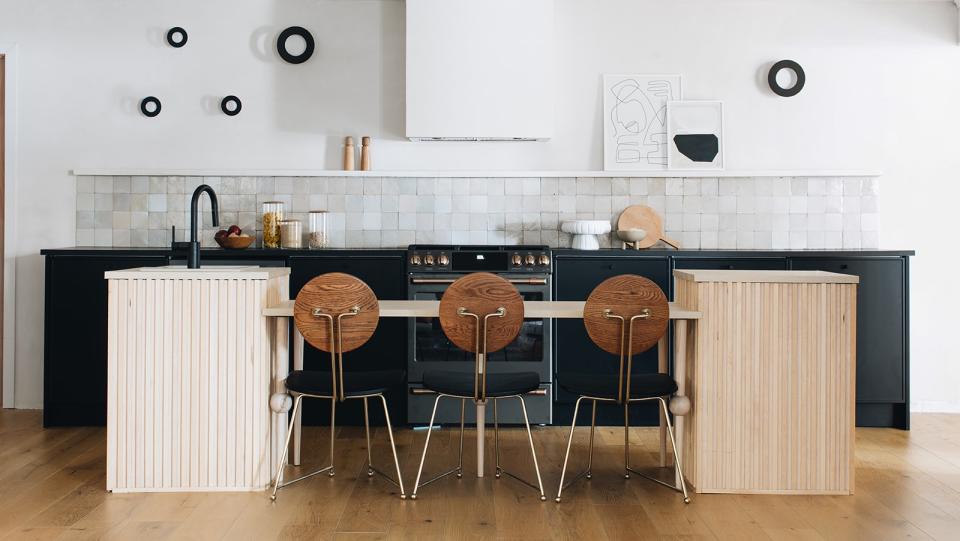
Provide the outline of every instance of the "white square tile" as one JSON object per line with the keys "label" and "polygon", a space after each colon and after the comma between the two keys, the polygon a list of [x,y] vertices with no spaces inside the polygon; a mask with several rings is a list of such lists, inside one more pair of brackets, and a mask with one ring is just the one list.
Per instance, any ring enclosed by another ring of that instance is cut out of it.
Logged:
{"label": "white square tile", "polygon": [[755,181],[755,194],[758,196],[773,196],[774,192],[774,186],[776,182],[776,179],[770,178],[757,178]]}
{"label": "white square tile", "polygon": [[686,195],[686,193],[683,197],[683,212],[688,213],[698,213],[702,211],[701,196],[697,195]]}
{"label": "white square tile", "polygon": [[665,188],[666,184],[666,178],[651,178],[647,179],[648,184],[648,191],[647,195],[654,196],[666,196],[666,190]]}
{"label": "white square tile", "polygon": [[715,213],[707,213],[700,215],[700,230],[707,232],[715,232],[719,230],[719,215]]}
{"label": "white square tile", "polygon": [[879,179],[875,178],[862,178],[861,181],[861,196],[874,195],[878,195],[879,191]]}
{"label": "white square tile", "polygon": [[772,214],[772,232],[786,232],[790,230],[790,220],[788,214]]}
{"label": "white square tile", "polygon": [[821,177],[808,178],[807,191],[808,195],[813,196],[821,196],[826,195],[826,179]]}
{"label": "white square tile", "polygon": [[736,231],[738,227],[738,214],[733,214],[724,213],[719,215],[719,231]]}
{"label": "white square tile", "polygon": [[417,207],[416,205],[417,212],[434,212],[435,208],[435,196],[431,195],[418,195],[417,198]]}
{"label": "white square tile", "polygon": [[720,196],[736,196],[738,192],[737,191],[737,179],[729,178],[722,178],[718,180],[718,192]]}
{"label": "white square tile", "polygon": [[861,213],[861,202],[859,196],[844,196],[842,199],[842,211],[844,214],[849,213]]}
{"label": "white square tile", "polygon": [[795,214],[805,214],[808,212],[807,205],[807,195],[792,195],[790,198],[790,213]]}
{"label": "white square tile", "polygon": [[754,230],[768,232],[773,230],[773,214],[769,213],[760,213],[755,215],[754,224]]}
{"label": "white square tile", "polygon": [[703,178],[699,179],[700,185],[700,194],[704,196],[719,196],[719,180],[716,178]]}
{"label": "white square tile", "polygon": [[846,232],[851,231],[855,231],[859,232],[861,229],[861,216],[858,214],[842,214],[843,227],[843,231]]}
{"label": "white square tile", "polygon": [[773,196],[787,196],[791,195],[791,189],[790,178],[777,178],[773,180]]}
{"label": "white square tile", "polygon": [[683,199],[682,195],[666,195],[666,213],[677,213],[682,212],[683,208]]}
{"label": "white square tile", "polygon": [[558,195],[559,191],[559,183],[557,178],[541,178],[540,181],[540,194],[547,196],[554,196]]}
{"label": "white square tile", "polygon": [[792,196],[804,196],[808,195],[808,182],[806,178],[790,178],[790,192]]}
{"label": "white square tile", "polygon": [[790,249],[795,250],[802,250],[807,248],[807,231],[791,231],[789,234],[789,245]]}
{"label": "white square tile", "polygon": [[666,178],[665,181],[665,195],[670,196],[683,196],[683,185],[684,179],[680,178]]}
{"label": "white square tile", "polygon": [[760,213],[772,213],[773,211],[774,200],[773,196],[767,195],[758,195],[755,199],[755,212]]}
{"label": "white square tile", "polygon": [[879,233],[876,231],[861,231],[861,249],[879,249]]}
{"label": "white square tile", "polygon": [[821,249],[825,248],[825,231],[807,231],[807,243],[806,248],[811,249]]}
{"label": "white square tile", "polygon": [[434,215],[431,213],[416,213],[416,231],[432,231],[434,227]]}
{"label": "white square tile", "polygon": [[825,213],[838,213],[842,212],[843,208],[842,203],[842,196],[836,195],[829,195],[825,197]]}
{"label": "white square tile", "polygon": [[540,191],[540,178],[525,178],[521,179],[522,189],[522,195],[539,195]]}
{"label": "white square tile", "polygon": [[[452,196],[448,195],[438,195],[434,197],[434,212],[441,213],[448,213],[452,212]],[[501,200],[502,202],[502,196],[500,196]]]}
{"label": "white square tile", "polygon": [[860,197],[860,211],[863,213],[877,213],[879,209],[878,197],[873,195],[868,195]]}
{"label": "white square tile", "polygon": [[614,178],[611,180],[612,188],[612,195],[629,195],[630,191],[630,183],[629,179],[625,178]]}
{"label": "white square tile", "polygon": [[76,201],[76,210],[81,211],[95,211],[95,206],[94,201],[95,201],[93,193],[78,193]]}
{"label": "white square tile", "polygon": [[718,249],[737,249],[737,231],[720,231],[718,235]]}
{"label": "white square tile", "polygon": [[724,213],[735,213],[737,210],[737,197],[734,195],[719,195],[718,206],[719,212]]}
{"label": "white square tile", "polygon": [[688,249],[700,249],[700,233],[696,231],[686,231],[681,233],[680,240],[679,238],[682,247]]}
{"label": "white square tile", "polygon": [[629,195],[648,195],[649,183],[648,179],[644,178],[630,178],[629,181]]}
{"label": "white square tile", "polygon": [[382,212],[380,220],[381,222],[381,230],[397,230],[399,225],[399,214],[396,212]]}
{"label": "white square tile", "polygon": [[754,249],[772,249],[773,245],[772,240],[772,232],[768,231],[758,231],[754,233]]}
{"label": "white square tile", "polygon": [[754,240],[755,240],[753,231],[737,231],[737,249],[754,249]]}
{"label": "white square tile", "polygon": [[807,231],[818,231],[820,232],[825,231],[826,223],[825,214],[807,214]]}
{"label": "white square tile", "polygon": [[93,246],[95,243],[94,229],[78,229],[76,232],[76,242],[77,246]]}
{"label": "white square tile", "polygon": [[399,197],[398,201],[399,213],[411,213],[416,211],[417,205],[417,199],[416,195],[402,194]]}
{"label": "white square tile", "polygon": [[454,179],[450,178],[437,178],[436,181],[435,191],[435,195],[453,195],[453,183]]}
{"label": "white square tile", "polygon": [[412,211],[406,212],[401,211],[398,215],[398,230],[409,230],[411,231],[416,230],[417,220],[416,213]]}
{"label": "white square tile", "polygon": [[398,178],[398,191],[399,195],[416,195],[417,191],[417,178]]}
{"label": "white square tile", "polygon": [[748,213],[752,213],[756,212],[756,200],[755,196],[749,195],[741,195],[737,197],[737,213],[743,214]]}
{"label": "white square tile", "polygon": [[151,193],[153,194],[149,194],[148,203],[148,210],[151,212],[165,212],[168,210],[167,205],[167,194],[155,194]]}
{"label": "white square tile", "polygon": [[559,208],[559,212],[567,212],[569,213],[576,212],[577,197],[569,195],[562,195],[558,197]]}
{"label": "white square tile", "polygon": [[736,185],[737,195],[741,197],[746,196],[756,196],[756,179],[752,178],[738,178],[736,181]]}
{"label": "white square tile", "polygon": [[683,178],[682,181],[682,195],[687,196],[701,195],[701,179],[697,178]]}
{"label": "white square tile", "polygon": [[612,178],[596,178],[594,184],[594,194],[596,195],[607,196],[612,195]]}
{"label": "white square tile", "polygon": [[878,231],[879,227],[878,214],[868,213],[870,214],[860,214],[860,227],[861,231],[872,231],[870,232]]}
{"label": "white square tile", "polygon": [[94,192],[100,194],[112,194],[114,187],[113,177],[105,176],[96,176],[95,181]]}
{"label": "white square tile", "polygon": [[772,249],[787,249],[790,247],[789,232],[785,231],[776,231],[776,230],[772,232]]}
{"label": "white square tile", "polygon": [[694,213],[684,213],[682,216],[682,230],[685,232],[695,232],[701,230],[701,215]]}
{"label": "white square tile", "polygon": [[104,194],[98,193],[94,195],[94,210],[99,211],[109,211],[113,209],[113,194]]}
{"label": "white square tile", "polygon": [[[852,177],[850,178],[844,178],[842,182],[843,182],[843,196],[861,196],[861,179],[856,177]],[[857,242],[859,245],[859,240]]]}
{"label": "white square tile", "polygon": [[842,247],[845,249],[861,249],[861,231],[844,231],[842,234]]}
{"label": "white square tile", "polygon": [[717,231],[702,231],[700,234],[700,249],[714,249],[718,248],[718,239],[719,235]]}
{"label": "white square tile", "polygon": [[740,231],[751,231],[751,232],[755,230],[755,214],[737,214],[737,230]]}
{"label": "white square tile", "polygon": [[450,230],[452,226],[452,218],[451,214],[447,213],[439,213],[433,215],[434,221],[433,229],[440,231],[446,230]]}
{"label": "white square tile", "polygon": [[839,232],[843,230],[843,226],[842,215],[838,213],[829,213],[824,215],[824,230],[830,232]]}
{"label": "white square tile", "polygon": [[807,214],[790,214],[789,217],[790,231],[803,231],[807,230]]}
{"label": "white square tile", "polygon": [[558,178],[558,195],[564,196],[565,195],[569,196],[573,196],[577,195],[577,178],[564,177],[562,178]]}
{"label": "white square tile", "polygon": [[[417,180],[417,195],[434,195],[436,187],[436,180],[433,178],[421,178]],[[462,182],[468,183],[473,179],[461,179]]]}
{"label": "white square tile", "polygon": [[659,213],[663,214],[666,210],[666,200],[665,196],[661,195],[649,195],[646,199],[646,204],[652,208]]}

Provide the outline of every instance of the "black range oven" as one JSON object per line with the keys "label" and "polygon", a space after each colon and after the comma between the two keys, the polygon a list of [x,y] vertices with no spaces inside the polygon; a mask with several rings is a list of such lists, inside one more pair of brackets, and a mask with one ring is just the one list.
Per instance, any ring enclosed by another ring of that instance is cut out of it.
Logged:
{"label": "black range oven", "polygon": [[[548,246],[464,246],[410,245],[407,256],[408,299],[439,301],[447,287],[457,279],[473,272],[492,272],[513,283],[524,299],[530,301],[551,300],[552,254]],[[408,421],[415,424],[428,422],[432,407],[433,397],[419,393],[424,370],[433,369],[472,371],[474,367],[474,356],[451,343],[444,334],[438,318],[416,318],[410,320],[408,347],[408,378],[411,395],[408,402]],[[537,372],[540,376],[541,388],[546,394],[530,396],[527,401],[528,412],[532,423],[549,424],[552,419],[552,380],[551,321],[547,319],[525,319],[517,338],[505,348],[488,356],[489,373],[506,372]],[[499,406],[500,422],[507,424],[523,423],[518,401],[503,400]],[[437,409],[439,422],[459,422],[459,411],[454,407]],[[472,417],[475,408],[467,407],[467,417]]]}

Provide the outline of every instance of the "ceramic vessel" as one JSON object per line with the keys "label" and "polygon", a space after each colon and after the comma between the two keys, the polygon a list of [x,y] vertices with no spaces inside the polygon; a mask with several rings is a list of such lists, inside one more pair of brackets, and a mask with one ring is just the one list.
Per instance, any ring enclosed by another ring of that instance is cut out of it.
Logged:
{"label": "ceramic vessel", "polygon": [[609,233],[611,230],[611,225],[608,221],[598,220],[575,220],[562,223],[561,231],[575,235],[572,240],[571,247],[575,249],[588,250],[595,250],[599,249],[599,242],[596,236]]}

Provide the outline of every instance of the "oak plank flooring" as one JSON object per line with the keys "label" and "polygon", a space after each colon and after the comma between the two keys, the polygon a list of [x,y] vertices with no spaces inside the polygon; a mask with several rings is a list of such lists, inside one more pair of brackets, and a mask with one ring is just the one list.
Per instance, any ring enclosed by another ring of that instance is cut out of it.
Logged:
{"label": "oak plank flooring", "polygon": [[[580,480],[566,491],[562,505],[554,502],[568,429],[561,427],[535,429],[534,438],[549,501],[541,503],[536,492],[506,477],[497,481],[493,476],[494,450],[490,433],[487,478],[475,478],[475,431],[466,431],[463,480],[451,476],[421,489],[418,500],[399,501],[397,488],[377,476],[366,476],[366,442],[361,428],[337,428],[336,477],[321,475],[282,490],[277,503],[272,505],[266,493],[194,493],[112,494],[105,492],[105,431],[97,428],[42,429],[40,412],[0,410],[0,540],[54,540],[283,539],[287,540],[510,539],[704,539],[820,540],[845,539],[956,539],[960,533],[960,415],[918,414],[912,420],[914,431],[857,428],[857,493],[853,496],[816,496],[692,495],[692,504],[684,505],[677,494],[637,477],[622,479],[623,433],[617,426],[597,429],[593,481]],[[501,463],[507,469],[535,483],[525,431],[511,427],[501,433]],[[457,464],[459,430],[446,427],[433,433],[425,477]],[[411,492],[426,433],[403,428],[395,433],[406,489]],[[296,476],[328,463],[328,428],[304,429],[304,465],[287,471]],[[634,427],[631,431],[631,465],[642,469],[657,463],[657,430]],[[385,430],[375,429],[372,445],[374,466],[392,475],[392,459]],[[577,428],[569,472],[576,474],[586,465],[588,429]]]}

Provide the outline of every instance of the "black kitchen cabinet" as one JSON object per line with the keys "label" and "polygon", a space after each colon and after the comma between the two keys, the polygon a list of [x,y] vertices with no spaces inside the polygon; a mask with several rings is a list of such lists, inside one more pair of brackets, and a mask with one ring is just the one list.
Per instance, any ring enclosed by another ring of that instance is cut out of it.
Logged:
{"label": "black kitchen cabinet", "polygon": [[[554,271],[554,300],[585,300],[593,289],[607,278],[623,274],[634,274],[647,277],[661,287],[669,298],[669,261],[667,257],[567,258],[556,257]],[[602,372],[616,374],[619,366],[618,358],[603,351],[594,344],[586,333],[582,320],[561,319],[555,320],[554,375],[556,383],[561,381],[564,373],[577,372]],[[576,397],[555,385],[554,424],[569,424],[572,418]],[[632,426],[652,426],[659,423],[656,402],[631,405],[630,418]],[[619,407],[600,403],[597,413],[597,423],[601,425],[623,425],[623,411]],[[657,347],[635,357],[633,367],[634,372],[656,372],[658,363]],[[589,424],[589,411],[580,413],[579,424]]]}
{"label": "black kitchen cabinet", "polygon": [[860,276],[857,305],[856,420],[858,426],[894,426],[906,429],[909,425],[908,347],[907,272],[907,259],[902,257],[880,258],[796,258],[791,261],[794,270],[819,270]]}
{"label": "black kitchen cabinet", "polygon": [[48,256],[45,264],[44,369],[44,399],[43,422],[45,427],[62,426],[102,426],[106,424],[107,408],[107,316],[108,306],[107,283],[103,273],[112,270],[166,265],[169,259],[165,256],[125,257],[66,257]]}
{"label": "black kitchen cabinet", "polygon": [[[404,259],[400,256],[366,256],[359,254],[354,257],[291,257],[288,264],[291,268],[290,293],[292,299],[308,281],[319,275],[331,272],[341,272],[355,276],[368,284],[379,300],[401,300],[406,298]],[[406,369],[407,333],[406,319],[402,318],[381,318],[374,334],[366,344],[355,350],[344,354],[344,371],[362,371]],[[326,400],[305,399],[303,403],[303,424],[329,426],[330,403]],[[396,426],[406,423],[406,386],[402,385],[386,393],[392,423]],[[337,425],[363,426],[362,400],[349,400],[337,406]],[[304,370],[330,370],[330,355],[305,344],[304,359]],[[383,425],[383,410],[380,400],[370,400],[371,424]]]}
{"label": "black kitchen cabinet", "polygon": [[789,268],[788,258],[752,257],[739,257],[735,258],[723,257],[704,258],[700,257],[673,257],[675,269],[704,269],[727,270],[785,270]]}

